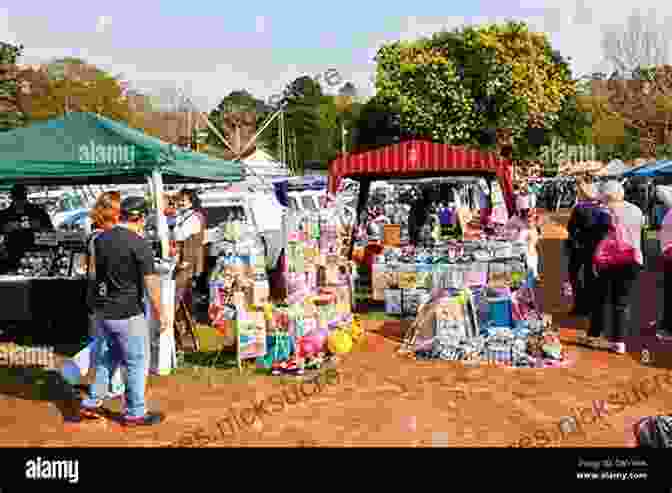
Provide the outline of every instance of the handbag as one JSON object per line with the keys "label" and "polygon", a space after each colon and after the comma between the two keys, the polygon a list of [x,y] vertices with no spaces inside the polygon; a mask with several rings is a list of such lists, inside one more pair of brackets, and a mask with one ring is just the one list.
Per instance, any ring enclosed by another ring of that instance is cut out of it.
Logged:
{"label": "handbag", "polygon": [[625,233],[624,228],[617,216],[611,210],[611,224],[607,236],[598,243],[593,256],[593,265],[597,271],[603,270],[609,268],[637,264],[637,253],[634,247],[625,241]]}
{"label": "handbag", "polygon": [[634,433],[636,437],[638,447],[647,448],[672,448],[672,417],[668,416],[651,416],[641,419],[634,427]]}

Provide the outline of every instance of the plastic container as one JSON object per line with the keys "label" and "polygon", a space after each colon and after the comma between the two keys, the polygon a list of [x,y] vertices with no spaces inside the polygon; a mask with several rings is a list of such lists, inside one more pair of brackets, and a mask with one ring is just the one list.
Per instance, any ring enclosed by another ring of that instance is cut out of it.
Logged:
{"label": "plastic container", "polygon": [[489,307],[488,314],[488,321],[490,326],[502,327],[506,327],[510,328],[512,325],[512,303],[510,297],[500,296],[502,297],[488,297],[487,299]]}

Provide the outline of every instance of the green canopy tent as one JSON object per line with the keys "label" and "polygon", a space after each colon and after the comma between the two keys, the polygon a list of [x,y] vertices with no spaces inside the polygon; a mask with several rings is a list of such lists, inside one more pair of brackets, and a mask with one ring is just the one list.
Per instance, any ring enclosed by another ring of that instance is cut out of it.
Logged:
{"label": "green canopy tent", "polygon": [[[150,182],[154,193],[155,205],[159,215],[163,216],[163,183],[238,182],[245,179],[241,163],[221,160],[202,154],[184,150],[143,133],[126,125],[95,114],[74,112],[43,122],[0,134],[0,185],[19,183],[34,185],[134,184]],[[160,232],[163,255],[168,255],[167,230]]]}
{"label": "green canopy tent", "polygon": [[124,124],[90,113],[69,113],[64,116],[8,132],[0,134],[0,185],[11,183],[23,183],[29,185],[57,185],[142,183],[156,171],[160,172],[165,183],[231,182],[242,181],[245,177],[240,163],[216,159],[204,154],[187,151],[147,135]]}

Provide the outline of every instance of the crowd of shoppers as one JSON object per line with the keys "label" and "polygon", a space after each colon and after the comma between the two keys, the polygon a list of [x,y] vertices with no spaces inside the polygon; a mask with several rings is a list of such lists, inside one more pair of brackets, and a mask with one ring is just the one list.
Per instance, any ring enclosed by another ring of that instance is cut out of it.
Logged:
{"label": "crowd of shoppers", "polygon": [[[606,349],[621,354],[625,354],[627,337],[640,330],[632,323],[630,315],[633,290],[643,266],[641,239],[644,217],[641,208],[624,200],[624,189],[621,183],[615,180],[604,182],[596,192],[589,181],[585,180],[579,183],[578,191],[581,199],[574,208],[568,225],[570,262],[570,278],[574,289],[575,303],[574,314],[590,317],[590,328],[587,334],[580,334],[580,341],[596,349]],[[610,242],[607,246],[601,242]]]}

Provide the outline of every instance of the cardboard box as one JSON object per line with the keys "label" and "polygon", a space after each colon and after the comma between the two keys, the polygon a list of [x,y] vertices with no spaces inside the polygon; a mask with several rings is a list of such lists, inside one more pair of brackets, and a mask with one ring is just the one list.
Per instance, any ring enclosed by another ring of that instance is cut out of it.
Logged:
{"label": "cardboard box", "polygon": [[344,265],[331,263],[325,266],[320,266],[319,282],[318,280],[320,286],[329,286],[341,284],[344,278],[347,274],[347,269]]}
{"label": "cardboard box", "polygon": [[399,287],[399,272],[398,267],[386,264],[373,264],[372,283],[372,296],[375,301],[384,301],[384,289],[394,289]]}
{"label": "cardboard box", "polygon": [[257,329],[267,331],[267,322],[264,313],[263,309],[248,309],[247,312],[249,319],[254,321],[255,325]]}
{"label": "cardboard box", "polygon": [[457,297],[443,298],[437,305],[436,314],[436,319],[441,320],[455,322],[463,322],[465,319],[465,312],[464,305],[461,305]]}
{"label": "cardboard box", "polygon": [[419,289],[432,289],[433,285],[433,280],[432,276],[431,265],[425,265],[418,264],[416,267],[416,283],[415,287]]}
{"label": "cardboard box", "polygon": [[315,247],[311,246],[304,246],[304,258],[305,264],[316,265],[319,254],[319,249]]}
{"label": "cardboard box", "polygon": [[336,305],[336,310],[339,315],[348,315],[352,313],[352,308],[350,303],[342,303]]}
{"label": "cardboard box", "polygon": [[317,308],[315,304],[311,302],[306,302],[302,305],[304,305],[304,319],[316,318],[317,314]]}
{"label": "cardboard box", "polygon": [[266,304],[270,301],[270,290],[269,285],[267,281],[256,281],[247,288],[248,298],[248,303],[252,305],[256,305],[258,306]]}
{"label": "cardboard box", "polygon": [[345,305],[350,306],[352,300],[351,295],[351,287],[348,283],[344,285],[335,287],[335,291],[336,297],[335,303],[338,305]]}
{"label": "cardboard box", "polygon": [[233,304],[237,307],[247,307],[249,303],[248,302],[248,295],[247,290],[243,291],[235,291],[233,294]]}
{"label": "cardboard box", "polygon": [[384,244],[387,246],[398,247],[401,243],[401,226],[397,224],[392,224],[388,225],[384,225]]}
{"label": "cardboard box", "polygon": [[[411,271],[405,271],[399,273],[399,289],[416,289],[417,279],[417,273],[413,270]],[[412,268],[414,269],[414,266]]]}

